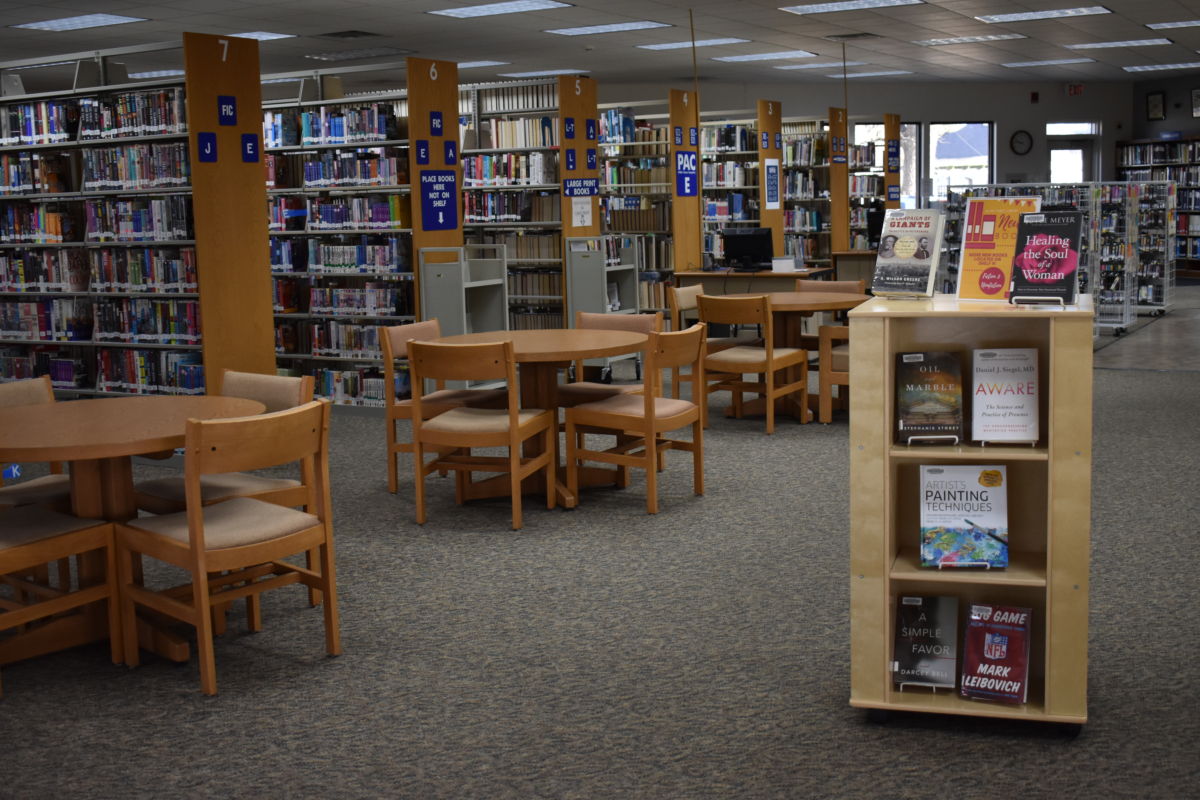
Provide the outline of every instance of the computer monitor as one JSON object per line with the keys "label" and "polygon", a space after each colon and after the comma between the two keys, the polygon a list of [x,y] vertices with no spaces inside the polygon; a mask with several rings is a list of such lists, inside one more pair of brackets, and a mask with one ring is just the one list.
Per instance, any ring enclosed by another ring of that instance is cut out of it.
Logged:
{"label": "computer monitor", "polygon": [[774,253],[772,231],[768,228],[755,227],[751,228],[732,228],[721,231],[723,242],[726,267],[737,270],[751,271],[770,270]]}
{"label": "computer monitor", "polygon": [[868,249],[874,250],[878,249],[886,213],[886,209],[882,208],[870,207],[867,211],[867,227]]}

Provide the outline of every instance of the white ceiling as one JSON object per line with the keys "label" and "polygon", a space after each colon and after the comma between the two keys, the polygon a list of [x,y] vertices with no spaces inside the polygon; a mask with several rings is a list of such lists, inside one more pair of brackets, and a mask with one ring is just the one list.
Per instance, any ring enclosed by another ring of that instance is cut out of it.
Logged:
{"label": "white ceiling", "polygon": [[[1154,76],[1171,77],[1188,72],[1127,73],[1122,66],[1200,61],[1200,27],[1153,31],[1145,23],[1200,19],[1200,0],[930,0],[920,5],[799,16],[781,11],[778,6],[812,0],[572,0],[569,8],[460,20],[423,12],[480,3],[451,0],[170,0],[162,3],[133,0],[52,0],[36,3],[0,0],[0,62],[176,40],[183,31],[225,34],[259,30],[295,34],[296,38],[261,42],[262,72],[270,73],[327,68],[334,65],[305,58],[307,54],[372,47],[404,48],[422,57],[460,61],[493,60],[510,62],[510,66],[462,70],[461,82],[501,80],[497,73],[557,68],[585,71],[603,83],[666,83],[692,79],[692,50],[648,51],[633,45],[690,40],[689,9],[693,12],[696,38],[741,37],[748,43],[696,49],[700,79],[763,83],[830,82],[838,69],[778,70],[775,65],[841,61],[842,45],[825,37],[867,33],[877,37],[846,43],[845,59],[866,63],[847,71],[906,70],[912,74],[867,81],[1132,81]],[[8,26],[87,13],[110,13],[145,18],[149,21],[67,32],[41,32]],[[975,15],[1061,8],[1102,3],[1112,14],[1001,25],[978,22]],[[630,21],[650,20],[674,26],[641,31],[574,37],[545,33],[545,29]],[[806,49],[817,58],[743,63],[716,62],[714,56]],[[1017,32],[1029,38],[986,43],[928,47],[912,44],[915,40]],[[1064,44],[1162,37],[1173,39],[1174,45],[1071,51]],[[178,67],[179,55],[171,51],[125,57],[130,72]],[[56,88],[65,66],[21,71],[27,91]],[[1005,68],[1002,63],[1072,57],[1092,57],[1094,63],[1032,68]],[[379,88],[401,84],[394,74],[358,74],[348,88]],[[355,39],[329,38],[326,34],[351,30],[375,34]],[[377,57],[344,65],[403,59]]]}

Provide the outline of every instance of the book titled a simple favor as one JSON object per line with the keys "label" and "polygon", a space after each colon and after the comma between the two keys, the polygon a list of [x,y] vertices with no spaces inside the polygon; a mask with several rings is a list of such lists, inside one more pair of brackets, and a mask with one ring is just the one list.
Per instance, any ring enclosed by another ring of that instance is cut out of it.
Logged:
{"label": "book titled a simple favor", "polygon": [[972,419],[971,438],[976,441],[993,442],[1035,442],[1039,440],[1038,377],[1038,351],[1034,348],[1000,348],[975,350],[972,354]]}
{"label": "book titled a simple favor", "polygon": [[920,470],[920,533],[921,565],[925,567],[979,567],[998,568],[1007,567],[1009,562],[1006,467],[1002,465],[921,465]]}
{"label": "book titled a simple favor", "polygon": [[911,353],[898,353],[896,357],[896,441],[900,444],[961,442],[963,434],[962,395],[962,373],[958,354],[953,352],[931,351]]}
{"label": "book titled a simple favor", "polygon": [[883,223],[871,291],[876,295],[910,297],[932,297],[942,243],[944,216],[941,211],[926,209],[888,209]]}
{"label": "book titled a simple favor", "polygon": [[916,596],[901,596],[898,600],[894,652],[892,668],[894,683],[902,688],[909,685],[954,689],[957,677],[958,599],[951,596],[920,597]]}
{"label": "book titled a simple favor", "polygon": [[996,605],[971,604],[963,642],[964,652],[960,691],[963,697],[1019,704],[1027,701],[1029,657],[1031,609]]}
{"label": "book titled a simple favor", "polygon": [[1067,305],[1076,302],[1082,226],[1082,213],[1077,211],[1054,212],[1022,214],[1017,228],[1016,247],[1013,262],[1010,302],[1060,301]]}

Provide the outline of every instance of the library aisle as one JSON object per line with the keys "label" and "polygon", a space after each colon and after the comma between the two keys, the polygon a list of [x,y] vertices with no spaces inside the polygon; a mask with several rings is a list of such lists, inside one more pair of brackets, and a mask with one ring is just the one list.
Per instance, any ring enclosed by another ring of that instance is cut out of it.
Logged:
{"label": "library aisle", "polygon": [[1105,335],[1098,339],[1094,359],[1095,369],[1200,370],[1200,353],[1193,347],[1179,345],[1200,341],[1200,282],[1187,281],[1176,286],[1174,305],[1171,311],[1160,317],[1141,317],[1128,335],[1115,338]]}

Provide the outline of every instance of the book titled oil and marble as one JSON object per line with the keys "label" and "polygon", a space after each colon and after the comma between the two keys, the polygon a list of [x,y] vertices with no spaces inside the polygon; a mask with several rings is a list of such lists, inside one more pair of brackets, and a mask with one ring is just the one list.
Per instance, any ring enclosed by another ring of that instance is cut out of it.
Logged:
{"label": "book titled oil and marble", "polygon": [[1034,443],[1039,440],[1039,389],[1038,352],[1036,348],[993,348],[973,350],[972,354],[971,413],[972,420],[971,439],[983,442]]}
{"label": "book titled oil and marble", "polygon": [[1007,505],[1007,471],[1005,465],[921,465],[920,470],[920,553],[922,566],[942,568],[969,567],[1002,568],[1009,564],[1009,539]]}

